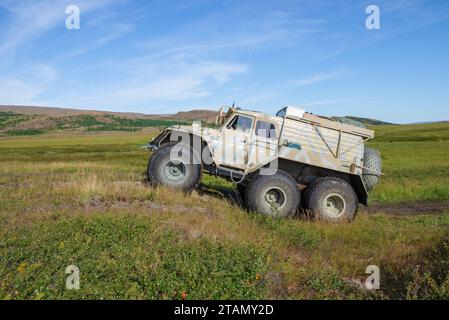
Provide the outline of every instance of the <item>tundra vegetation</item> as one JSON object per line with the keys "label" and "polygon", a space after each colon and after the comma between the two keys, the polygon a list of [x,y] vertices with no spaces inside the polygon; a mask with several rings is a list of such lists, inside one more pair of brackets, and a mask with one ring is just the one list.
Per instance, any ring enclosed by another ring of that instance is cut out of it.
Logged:
{"label": "tundra vegetation", "polygon": [[[248,212],[241,208],[233,184],[218,178],[206,176],[198,192],[184,194],[161,188],[150,188],[145,182],[145,171],[149,153],[139,148],[157,132],[146,129],[133,132],[76,132],[65,130],[33,136],[7,136],[0,138],[0,297],[4,299],[196,299],[254,299],[263,298],[296,299],[449,299],[449,123],[403,126],[375,126],[377,138],[369,144],[380,150],[383,157],[385,174],[369,200],[378,208],[369,214],[362,207],[357,218],[350,224],[328,224],[299,218],[275,219]],[[369,264],[380,267],[380,290],[367,291],[363,285],[368,275],[364,272]],[[65,268],[74,264],[80,268],[80,290],[67,290],[65,286]],[[438,212],[408,212],[405,208],[414,203],[418,208],[437,203]],[[8,121],[22,121],[24,116],[1,114],[0,127],[5,127]],[[85,127],[99,126],[88,119],[82,118]],[[118,125],[129,128],[140,124],[125,122]],[[385,213],[391,205],[398,211]]]}
{"label": "tundra vegetation", "polygon": [[83,132],[126,131],[130,132],[135,131],[139,131],[145,128],[161,128],[178,124],[188,124],[189,122],[178,120],[162,119],[158,118],[154,119],[148,118],[128,117],[109,114],[84,114],[56,116],[23,114],[9,111],[4,111],[0,113],[0,136],[24,136],[37,135],[46,133],[65,132]]}

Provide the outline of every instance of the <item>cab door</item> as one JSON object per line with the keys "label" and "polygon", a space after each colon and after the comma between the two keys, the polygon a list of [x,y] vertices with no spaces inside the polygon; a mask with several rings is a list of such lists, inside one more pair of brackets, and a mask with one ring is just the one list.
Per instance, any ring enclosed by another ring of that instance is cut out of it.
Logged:
{"label": "cab door", "polygon": [[252,135],[254,120],[251,116],[239,114],[235,114],[222,128],[220,132],[220,140],[214,148],[214,161],[218,164],[240,169],[245,170],[247,161],[248,161],[249,145]]}
{"label": "cab door", "polygon": [[258,119],[256,122],[254,132],[249,147],[249,155],[247,163],[247,167],[250,169],[255,166],[269,162],[274,158],[278,150],[278,129],[275,123],[265,120]]}

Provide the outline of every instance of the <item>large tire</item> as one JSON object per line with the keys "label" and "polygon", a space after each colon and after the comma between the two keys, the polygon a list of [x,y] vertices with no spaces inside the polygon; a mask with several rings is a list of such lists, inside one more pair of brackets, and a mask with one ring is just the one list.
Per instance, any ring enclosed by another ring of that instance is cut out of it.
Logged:
{"label": "large tire", "polygon": [[292,217],[297,211],[300,200],[300,192],[294,179],[286,173],[280,170],[279,169],[275,175],[262,175],[253,180],[248,187],[246,194],[247,198],[247,204],[249,209],[266,215],[277,217]]}
{"label": "large tire", "polygon": [[332,177],[325,177],[315,180],[307,189],[305,195],[305,203],[306,209],[314,219],[332,222],[352,221],[356,216],[358,205],[358,199],[354,190],[350,184],[340,178]]}
{"label": "large tire", "polygon": [[362,174],[362,179],[365,186],[367,192],[371,192],[379,181],[380,177],[380,173],[382,169],[382,162],[381,157],[378,151],[371,148],[365,147],[364,156],[364,168]]}
{"label": "large tire", "polygon": [[[148,163],[147,175],[149,180],[152,185],[160,185],[185,192],[189,192],[198,187],[202,177],[202,164],[193,164],[191,160],[195,156],[189,146],[173,143],[164,145],[155,151]],[[172,153],[172,150],[177,151]]]}

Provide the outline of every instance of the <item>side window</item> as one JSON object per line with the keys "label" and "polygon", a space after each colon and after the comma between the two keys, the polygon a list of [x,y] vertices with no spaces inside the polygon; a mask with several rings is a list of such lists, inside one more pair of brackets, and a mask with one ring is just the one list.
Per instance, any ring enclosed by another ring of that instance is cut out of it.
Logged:
{"label": "side window", "polygon": [[227,126],[227,129],[235,130],[245,132],[250,132],[252,128],[252,118],[240,115],[236,115]]}
{"label": "side window", "polygon": [[271,123],[259,120],[256,124],[256,135],[259,136],[271,139],[276,139],[276,132],[275,125]]}

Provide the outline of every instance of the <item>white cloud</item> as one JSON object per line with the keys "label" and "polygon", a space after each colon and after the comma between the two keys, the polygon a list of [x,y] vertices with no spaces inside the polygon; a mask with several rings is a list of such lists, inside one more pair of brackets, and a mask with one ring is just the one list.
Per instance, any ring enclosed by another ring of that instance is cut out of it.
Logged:
{"label": "white cloud", "polygon": [[[121,107],[133,104],[146,104],[159,103],[163,105],[173,102],[206,97],[218,86],[230,81],[233,76],[247,72],[248,65],[239,63],[209,59],[197,56],[195,51],[190,55],[179,55],[180,51],[175,49],[162,56],[134,58],[115,60],[104,63],[100,63],[89,69],[83,66],[85,75],[91,74],[95,77],[100,74],[107,74],[104,79],[93,87],[78,81],[72,83],[67,71],[62,69],[60,83],[53,82],[59,74],[47,65],[30,62],[20,67],[26,69],[31,63],[35,72],[28,77],[14,66],[11,70],[11,74],[0,76],[2,91],[0,95],[0,103],[36,105],[43,101],[51,106],[92,107]],[[13,2],[15,1],[0,1],[0,7],[6,8],[11,18],[4,41],[0,46],[0,56],[13,54],[22,45],[35,40],[57,26],[65,28],[65,7],[70,1],[55,2],[51,0]],[[106,35],[95,40],[54,60],[52,64],[57,65],[62,59],[76,57],[91,52],[132,31],[132,26],[125,24],[116,24],[109,28]],[[83,14],[103,7],[118,0],[81,0],[77,3],[81,10],[81,28],[83,28]],[[228,45],[240,46],[246,44],[236,43]],[[13,33],[14,29],[22,30],[18,33]],[[254,40],[248,40],[250,45]]]}
{"label": "white cloud", "polygon": [[[14,57],[15,53],[22,46],[34,41],[55,27],[65,28],[65,20],[67,16],[65,12],[66,5],[73,4],[73,1],[67,0],[58,1],[48,0],[22,1],[0,0],[0,10],[5,9],[8,16],[9,23],[0,35],[0,104],[23,104],[32,105],[43,104],[48,101],[42,99],[49,90],[49,86],[58,77],[59,72],[48,64],[31,61],[15,65]],[[79,55],[96,49],[131,31],[131,26],[115,24],[111,33],[94,41],[91,47],[83,48],[71,54]],[[83,22],[83,15],[105,7],[113,3],[124,2],[121,0],[80,0],[75,3],[80,7]]]}
{"label": "white cloud", "polygon": [[[17,47],[25,42],[38,37],[48,30],[60,24],[61,29],[65,27],[64,22],[67,16],[64,9],[69,5],[74,3],[70,0],[57,1],[51,0],[20,1],[10,0],[5,0],[0,2],[0,6],[6,9],[10,15],[12,21],[0,46],[0,56],[13,53]],[[81,14],[88,13],[94,10],[105,7],[120,0],[79,0],[75,2],[80,8]]]}
{"label": "white cloud", "polygon": [[0,98],[1,104],[8,105],[25,105],[34,104],[38,95],[42,92],[42,88],[37,85],[27,83],[19,79],[12,77],[6,78],[0,78],[0,86],[2,89],[0,92]]}
{"label": "white cloud", "polygon": [[34,105],[39,104],[40,97],[46,90],[49,83],[56,79],[57,75],[57,71],[50,66],[42,64],[29,67],[26,72],[22,72],[12,75],[11,74],[0,77],[0,104],[23,105]]}
{"label": "white cloud", "polygon": [[246,97],[245,97],[241,100],[239,100],[239,104],[243,106],[260,103],[264,103],[268,100],[272,99],[278,96],[278,94],[276,93],[269,93],[263,94],[264,93],[257,95],[250,95]]}
{"label": "white cloud", "polygon": [[231,80],[231,76],[235,74],[244,73],[247,71],[247,65],[239,64],[224,63],[211,61],[206,61],[196,64],[192,65],[187,68],[189,72],[194,74],[198,77],[206,78],[209,77],[220,83],[223,83]]}
{"label": "white cloud", "polygon": [[327,21],[323,19],[306,19],[297,17],[289,10],[263,10],[264,4],[257,2],[240,2],[232,4],[232,10],[225,9],[200,16],[194,20],[187,23],[183,23],[181,28],[177,28],[174,32],[167,33],[161,32],[162,35],[136,43],[137,47],[148,51],[147,55],[142,58],[150,59],[177,54],[184,54],[203,55],[223,52],[230,53],[234,51],[245,50],[247,54],[257,49],[277,46],[288,47],[293,45],[297,40],[323,31],[323,27]]}
{"label": "white cloud", "polygon": [[[213,95],[221,90],[234,76],[248,72],[249,58],[246,64],[238,62],[242,57],[229,54],[241,50],[250,50],[243,55],[252,57],[252,51],[262,46],[275,45],[288,45],[295,39],[306,34],[318,32],[324,21],[298,20],[285,10],[253,14],[252,10],[246,10],[246,14],[236,24],[229,24],[229,11],[213,13],[187,23],[173,32],[152,38],[142,45],[137,46],[137,50],[146,50],[139,58],[131,58],[127,61],[117,60],[101,63],[85,72],[83,76],[105,74],[105,80],[92,87],[79,82],[71,83],[66,70],[61,69],[61,82],[56,86],[50,86],[51,80],[40,84],[20,76],[1,78],[13,80],[11,91],[17,93],[17,101],[23,101],[20,91],[28,89],[25,100],[29,102],[38,101],[40,97],[47,97],[46,102],[51,105],[79,107],[86,106],[125,106],[131,103],[151,103],[169,104],[174,101],[187,101]],[[74,3],[70,0],[33,0],[28,1],[0,0],[0,7],[6,8],[11,21],[7,28],[4,40],[0,42],[0,58],[4,55],[11,55],[23,45],[39,38],[53,28],[65,28],[65,7],[69,4],[78,4],[81,10],[81,26],[97,27],[112,16],[106,11],[98,10],[121,0],[78,0]],[[104,46],[110,42],[131,32],[132,28],[124,24],[108,30],[105,36],[87,42],[54,60],[53,65],[64,62],[60,59],[78,57]],[[96,15],[91,15],[86,20],[84,14],[95,11]],[[226,62],[222,57],[222,52],[226,54]],[[12,92],[7,98],[12,101]],[[226,28],[222,27],[224,23],[228,24]]]}
{"label": "white cloud", "polygon": [[[247,66],[243,64],[230,63],[214,61],[191,62],[170,60],[165,63],[150,63],[150,65],[142,65],[136,66],[134,61],[129,62],[128,70],[132,70],[122,80],[115,83],[96,87],[94,91],[88,92],[83,92],[71,97],[52,101],[52,105],[77,106],[113,107],[134,104],[152,104],[156,103],[167,104],[171,102],[200,98],[210,95],[210,87],[230,81],[232,76],[247,72]],[[141,73],[137,74],[140,66]],[[125,62],[119,66],[127,65]],[[148,68],[152,71],[147,73]]]}
{"label": "white cloud", "polygon": [[343,98],[336,98],[338,99],[320,100],[314,101],[304,104],[307,106],[316,106],[331,105],[340,103],[345,102],[351,101],[353,99]]}
{"label": "white cloud", "polygon": [[95,40],[89,45],[78,49],[74,49],[60,56],[59,59],[72,58],[87,54],[93,51],[105,46],[116,39],[120,38],[133,31],[133,27],[129,25],[123,24],[118,24],[111,28],[112,32],[106,35]]}
{"label": "white cloud", "polygon": [[342,71],[338,71],[326,73],[317,73],[312,75],[308,77],[293,81],[293,85],[298,87],[307,86],[327,81],[332,80],[339,79],[353,75],[352,74],[352,73],[346,70],[340,70]]}
{"label": "white cloud", "polygon": [[334,73],[318,73],[306,78],[305,78],[295,81],[295,85],[298,86],[306,86],[314,84],[328,80],[333,79],[335,79],[337,75]]}
{"label": "white cloud", "polygon": [[205,80],[203,77],[199,76],[184,74],[168,76],[149,82],[138,84],[122,88],[115,92],[114,94],[106,96],[106,100],[110,100],[112,98],[115,102],[116,100],[132,102],[139,101],[148,101],[156,99],[179,100],[202,97],[208,95],[207,91],[201,88]]}
{"label": "white cloud", "polygon": [[[264,34],[262,35],[248,35],[239,39],[229,39],[218,41],[209,41],[202,43],[197,43],[188,45],[178,46],[172,47],[165,50],[150,53],[142,59],[148,59],[180,53],[185,52],[194,52],[195,54],[209,52],[207,51],[227,50],[237,48],[245,48],[252,47],[268,43],[274,40],[275,36],[272,34]],[[144,48],[153,48],[157,46],[154,40],[148,43],[139,43],[138,46]],[[163,42],[158,45],[163,46],[164,44]]]}

